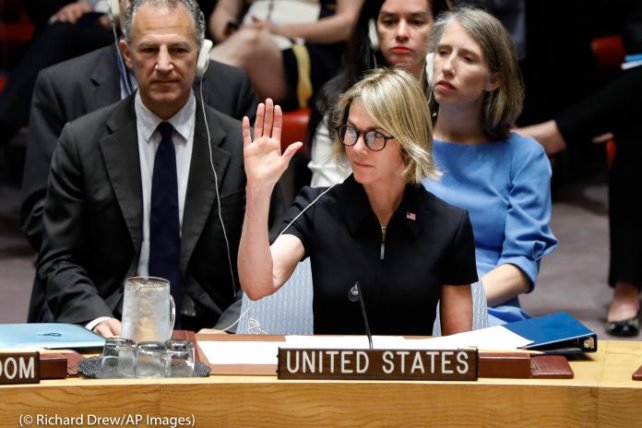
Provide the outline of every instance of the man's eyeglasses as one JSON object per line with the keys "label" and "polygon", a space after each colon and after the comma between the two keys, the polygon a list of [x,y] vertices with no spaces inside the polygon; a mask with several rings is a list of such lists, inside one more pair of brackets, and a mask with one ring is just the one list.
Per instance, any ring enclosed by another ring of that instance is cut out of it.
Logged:
{"label": "man's eyeglasses", "polygon": [[363,135],[366,146],[373,151],[380,151],[384,149],[387,141],[395,138],[392,136],[387,136],[380,132],[375,130],[367,131],[361,131],[350,125],[345,125],[335,128],[339,139],[344,146],[351,146],[355,145],[360,136]]}

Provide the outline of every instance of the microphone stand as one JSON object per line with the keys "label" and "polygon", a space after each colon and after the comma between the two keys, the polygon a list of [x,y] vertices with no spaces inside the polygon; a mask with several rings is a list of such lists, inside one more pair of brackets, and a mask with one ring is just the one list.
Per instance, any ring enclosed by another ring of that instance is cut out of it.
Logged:
{"label": "microphone stand", "polygon": [[356,281],[352,291],[351,289],[352,295],[357,294],[359,302],[365,327],[365,329],[369,344],[369,349],[372,350],[373,348],[373,343],[371,331],[369,325],[364,301],[359,282],[360,281]]}

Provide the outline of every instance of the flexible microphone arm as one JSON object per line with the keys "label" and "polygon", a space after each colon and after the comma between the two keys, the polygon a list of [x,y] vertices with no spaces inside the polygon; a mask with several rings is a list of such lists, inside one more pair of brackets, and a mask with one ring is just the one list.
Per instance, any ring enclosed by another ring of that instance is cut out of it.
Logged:
{"label": "flexible microphone arm", "polygon": [[365,329],[369,344],[369,349],[373,350],[373,343],[371,331],[369,325],[364,301],[360,286],[359,281],[356,281],[353,287],[350,288],[349,293],[350,300],[354,302],[358,300],[360,304],[361,311],[364,323]]}

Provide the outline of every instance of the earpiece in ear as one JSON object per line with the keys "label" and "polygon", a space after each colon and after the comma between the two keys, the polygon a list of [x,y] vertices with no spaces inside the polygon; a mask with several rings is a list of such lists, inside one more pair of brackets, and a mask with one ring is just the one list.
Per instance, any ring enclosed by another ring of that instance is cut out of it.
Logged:
{"label": "earpiece in ear", "polygon": [[[432,82],[434,71],[434,54],[429,52],[426,56],[426,75],[427,81],[430,87],[434,86],[433,85],[433,80]],[[430,97],[432,94],[432,89],[430,92]]]}
{"label": "earpiece in ear", "polygon": [[368,30],[368,34],[371,47],[373,51],[377,51],[380,47],[379,42],[379,38],[377,32],[376,23],[375,19],[371,19],[369,22]]}
{"label": "earpiece in ear", "polygon": [[196,68],[196,76],[202,78],[209,64],[210,60],[209,56],[210,52],[213,47],[213,42],[208,39],[204,39],[198,56]]}

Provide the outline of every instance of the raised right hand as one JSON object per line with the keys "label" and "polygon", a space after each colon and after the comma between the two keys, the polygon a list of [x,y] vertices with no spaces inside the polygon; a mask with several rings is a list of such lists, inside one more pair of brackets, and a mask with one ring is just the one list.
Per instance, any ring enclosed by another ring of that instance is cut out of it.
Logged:
{"label": "raised right hand", "polygon": [[298,149],[302,148],[302,141],[290,144],[282,154],[281,151],[282,112],[278,105],[274,105],[272,99],[267,99],[265,104],[261,102],[258,107],[254,129],[254,142],[251,137],[249,119],[244,116],[243,123],[243,136],[245,169],[247,178],[248,186],[269,186],[273,187],[287,168],[290,161]]}

